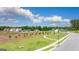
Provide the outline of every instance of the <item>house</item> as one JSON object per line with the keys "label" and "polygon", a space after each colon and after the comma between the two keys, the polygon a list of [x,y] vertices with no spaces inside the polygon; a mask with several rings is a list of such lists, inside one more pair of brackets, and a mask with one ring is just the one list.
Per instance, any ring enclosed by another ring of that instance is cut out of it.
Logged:
{"label": "house", "polygon": [[4,31],[16,32],[21,32],[22,30],[22,28],[5,28]]}
{"label": "house", "polygon": [[37,32],[39,31],[41,31],[37,29],[33,31]]}

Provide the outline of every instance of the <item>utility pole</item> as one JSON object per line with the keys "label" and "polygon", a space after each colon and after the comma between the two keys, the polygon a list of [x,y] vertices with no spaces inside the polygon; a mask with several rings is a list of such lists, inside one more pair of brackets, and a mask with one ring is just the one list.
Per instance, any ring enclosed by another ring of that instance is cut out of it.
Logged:
{"label": "utility pole", "polygon": [[57,46],[59,46],[59,29],[58,24],[56,29],[55,32],[57,36],[57,43],[58,41]]}
{"label": "utility pole", "polygon": [[58,36],[57,40],[58,38],[58,47],[60,42],[59,41],[59,26],[58,28],[58,34],[57,32]]}

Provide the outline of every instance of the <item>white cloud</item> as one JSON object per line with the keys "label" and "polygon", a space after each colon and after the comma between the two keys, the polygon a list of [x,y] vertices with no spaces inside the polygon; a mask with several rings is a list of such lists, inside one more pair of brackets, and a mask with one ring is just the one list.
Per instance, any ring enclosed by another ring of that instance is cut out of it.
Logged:
{"label": "white cloud", "polygon": [[21,8],[11,7],[0,7],[0,15],[5,15],[7,16],[10,15],[8,16],[17,14],[19,15],[28,16],[33,16],[32,12],[30,10],[26,10]]}
{"label": "white cloud", "polygon": [[55,22],[62,21],[62,17],[60,16],[53,16],[49,17],[45,17],[44,20],[44,21]]}
{"label": "white cloud", "polygon": [[0,23],[14,23],[19,22],[15,19],[9,19],[1,18],[0,21]]}
{"label": "white cloud", "polygon": [[70,19],[65,19],[62,21],[66,22],[70,22]]}
{"label": "white cloud", "polygon": [[21,8],[11,7],[0,7],[0,16],[4,16],[4,19],[6,15],[7,18],[11,18],[9,17],[12,16],[19,15],[27,17],[34,22],[34,21],[37,22],[34,20],[38,18],[34,18],[39,16],[33,14],[30,10],[27,9],[27,10]]}
{"label": "white cloud", "polygon": [[36,23],[41,23],[41,20],[35,19],[33,19],[33,23],[35,24]]}
{"label": "white cloud", "polygon": [[57,24],[55,23],[53,23],[48,26],[57,26]]}
{"label": "white cloud", "polygon": [[[63,19],[63,17],[61,16],[41,16],[38,14],[33,14],[30,10],[21,8],[9,7],[0,7],[0,16],[10,16],[8,17],[12,16],[19,15],[27,17],[34,23],[48,22],[53,22],[51,23],[56,22],[69,22],[70,19]],[[15,21],[9,18],[9,19],[5,21],[9,22],[8,21],[10,22]],[[16,19],[15,18],[15,20],[16,20]],[[2,21],[2,20],[1,19],[1,21]],[[4,20],[3,19],[3,21],[4,21]]]}
{"label": "white cloud", "polygon": [[15,8],[15,12],[18,14],[25,16],[32,17],[33,15],[31,11],[29,10],[25,10],[21,8]]}
{"label": "white cloud", "polygon": [[53,16],[52,19],[54,22],[62,21],[62,17],[60,16]]}
{"label": "white cloud", "polygon": [[44,21],[55,22],[70,22],[70,19],[63,19],[63,17],[59,16],[53,16],[49,17],[45,17],[44,20]]}
{"label": "white cloud", "polygon": [[44,21],[44,16],[36,16],[36,15],[31,19],[33,22],[34,23],[40,23]]}
{"label": "white cloud", "polygon": [[31,11],[29,10],[25,10],[21,8],[9,7],[0,7],[0,16],[1,16],[5,19],[0,19],[0,22],[15,22],[16,20],[17,19],[13,20],[15,19],[11,19],[12,16],[19,15],[27,17],[31,19],[32,19],[33,15]]}

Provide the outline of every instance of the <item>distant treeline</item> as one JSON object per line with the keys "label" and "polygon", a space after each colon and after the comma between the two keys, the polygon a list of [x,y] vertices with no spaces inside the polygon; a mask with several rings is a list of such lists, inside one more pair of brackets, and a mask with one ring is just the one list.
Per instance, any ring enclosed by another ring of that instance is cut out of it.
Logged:
{"label": "distant treeline", "polygon": [[34,31],[34,30],[47,31],[57,29],[61,29],[68,30],[72,30],[71,27],[56,27],[44,26],[24,26],[16,27],[4,26],[0,26],[0,30],[3,30],[7,28],[9,29],[14,28],[21,28],[23,30],[29,30]]}

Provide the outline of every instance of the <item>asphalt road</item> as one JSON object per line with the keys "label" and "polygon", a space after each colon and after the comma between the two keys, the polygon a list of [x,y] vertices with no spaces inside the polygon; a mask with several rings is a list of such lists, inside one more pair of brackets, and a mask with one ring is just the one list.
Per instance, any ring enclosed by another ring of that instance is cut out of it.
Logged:
{"label": "asphalt road", "polygon": [[71,33],[70,37],[65,40],[64,43],[63,43],[59,46],[54,49],[53,51],[79,51],[79,33]]}

